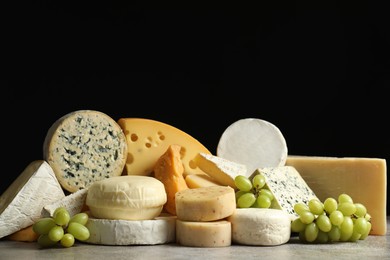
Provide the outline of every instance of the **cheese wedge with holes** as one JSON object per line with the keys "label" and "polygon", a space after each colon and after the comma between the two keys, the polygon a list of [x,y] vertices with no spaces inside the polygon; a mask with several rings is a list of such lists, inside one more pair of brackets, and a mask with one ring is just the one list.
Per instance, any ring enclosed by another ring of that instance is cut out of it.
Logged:
{"label": "cheese wedge with holes", "polygon": [[207,153],[211,153],[206,147],[193,137],[181,130],[170,125],[154,120],[138,118],[119,118],[118,123],[122,128],[126,137],[128,149],[128,153],[124,173],[128,175],[151,175],[155,164],[162,154],[165,153],[168,148],[171,144],[176,144],[181,146],[181,158],[184,168],[184,177],[188,174],[204,174],[204,172],[202,171],[193,164],[193,160],[199,152]]}
{"label": "cheese wedge with holes", "polygon": [[375,235],[386,235],[387,229],[386,221],[387,189],[387,168],[385,159],[377,158],[332,157],[310,156],[288,156],[286,164],[294,167],[298,170],[302,177],[315,193],[322,202],[329,197],[337,198],[342,193],[346,193],[351,196],[354,202],[362,203],[366,207],[368,212],[371,216],[372,229],[370,234]]}
{"label": "cheese wedge with holes", "polygon": [[64,192],[53,171],[53,170],[47,162],[43,160],[37,160],[30,163],[18,177],[11,184],[0,197],[0,238],[14,233],[35,223],[41,216],[42,208],[46,205],[56,201],[65,197]]}
{"label": "cheese wedge with holes", "polygon": [[205,172],[207,174],[217,181],[220,185],[229,186],[236,190],[235,180],[234,182],[235,176],[241,175],[246,176],[247,172],[247,167],[243,164],[237,163],[227,159],[210,154],[203,153],[199,153],[194,159],[195,165]]}

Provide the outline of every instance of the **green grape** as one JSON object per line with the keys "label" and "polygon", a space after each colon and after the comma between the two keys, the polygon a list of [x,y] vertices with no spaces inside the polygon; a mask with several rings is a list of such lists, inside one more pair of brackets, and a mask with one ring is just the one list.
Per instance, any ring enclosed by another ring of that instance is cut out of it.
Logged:
{"label": "green grape", "polygon": [[328,213],[326,214],[330,214],[334,211],[337,210],[338,204],[337,200],[333,198],[327,198],[326,200],[325,198],[324,205],[324,210]]}
{"label": "green grape", "polygon": [[57,242],[61,240],[64,234],[64,230],[62,226],[55,226],[49,231],[48,236],[50,240]]}
{"label": "green grape", "polygon": [[234,180],[236,187],[240,190],[245,191],[249,191],[253,188],[252,183],[247,177],[242,175],[237,175]]}
{"label": "green grape", "polygon": [[307,225],[303,223],[300,219],[301,218],[298,218],[294,219],[291,223],[291,231],[294,232],[300,232],[304,230],[306,226]]}
{"label": "green grape", "polygon": [[328,216],[326,215],[319,215],[316,219],[316,223],[319,229],[324,232],[329,232],[331,230],[332,226],[332,224]]}
{"label": "green grape", "polygon": [[271,201],[271,203],[274,199],[274,196],[270,190],[265,188],[262,188],[259,193],[259,195],[265,195],[269,197]]}
{"label": "green grape", "polygon": [[353,199],[347,194],[343,193],[344,194],[340,194],[338,198],[338,202],[339,204],[342,203],[346,202],[351,203],[353,203]]}
{"label": "green grape", "polygon": [[260,190],[265,185],[266,181],[265,177],[261,174],[258,174],[254,176],[252,180],[253,187],[258,190]]}
{"label": "green grape", "polygon": [[271,201],[269,197],[265,195],[259,195],[256,200],[257,205],[261,208],[269,208],[271,205]]}
{"label": "green grape", "polygon": [[349,240],[352,235],[353,231],[353,223],[352,218],[348,216],[344,216],[344,219],[341,225],[340,226],[340,230],[341,232],[340,237],[340,241],[342,241],[344,242]]}
{"label": "green grape", "polygon": [[368,237],[371,230],[372,225],[371,222],[367,222],[367,224],[366,231],[363,233],[361,235],[359,239],[362,240],[363,240]]}
{"label": "green grape", "polygon": [[336,242],[340,240],[341,232],[339,227],[334,225],[333,225],[331,229],[328,233],[329,240],[332,242]]}
{"label": "green grape", "polygon": [[299,217],[304,224],[309,224],[313,222],[315,218],[314,214],[309,211],[306,211],[302,212],[299,216]]}
{"label": "green grape", "polygon": [[354,214],[358,217],[364,217],[366,215],[367,211],[366,207],[363,204],[359,203],[355,203],[355,206],[356,210]]}
{"label": "green grape", "polygon": [[250,192],[247,192],[239,197],[237,201],[237,206],[240,208],[249,208],[256,202],[256,198],[254,194]]}
{"label": "green grape", "polygon": [[308,203],[309,210],[315,215],[319,215],[323,214],[324,210],[324,208],[323,204],[320,200],[316,199],[310,199]]}
{"label": "green grape", "polygon": [[339,226],[341,225],[344,220],[344,216],[342,212],[337,210],[333,211],[329,216],[330,220],[332,224],[332,225]]}
{"label": "green grape", "polygon": [[353,215],[356,211],[356,207],[355,204],[348,202],[340,202],[338,206],[338,210],[342,212],[344,216],[349,216]]}
{"label": "green grape", "polygon": [[367,224],[368,222],[365,218],[361,217],[359,217],[354,223],[354,229],[358,234],[362,234],[366,232],[367,228]]}
{"label": "green grape", "polygon": [[89,238],[90,234],[90,233],[87,227],[79,223],[75,222],[70,222],[67,228],[67,232],[73,235],[75,239],[82,241],[83,241]]}
{"label": "green grape", "polygon": [[309,207],[304,203],[301,202],[299,203],[294,204],[294,211],[299,215],[300,215],[304,212],[309,211]]}
{"label": "green grape", "polygon": [[42,218],[38,220],[34,223],[32,227],[34,232],[37,234],[42,235],[47,235],[52,228],[56,226],[56,225],[53,219],[49,217],[45,218]]}
{"label": "green grape", "polygon": [[320,243],[327,243],[329,241],[329,237],[327,232],[324,232],[320,230],[319,229],[317,237],[315,241],[315,242]]}
{"label": "green grape", "polygon": [[352,234],[348,240],[350,242],[355,242],[360,239],[361,236],[362,235],[355,230],[355,225],[352,233]]}
{"label": "green grape", "polygon": [[237,199],[243,195],[243,194],[248,193],[248,191],[244,191],[240,190],[235,192],[236,202],[239,200]]}
{"label": "green grape", "polygon": [[369,223],[371,220],[371,215],[368,213],[366,213],[364,217]]}
{"label": "green grape", "polygon": [[56,214],[58,214],[56,213],[63,210],[68,211],[66,207],[62,206],[61,206],[57,208],[56,208],[54,212],[53,211],[53,216]]}
{"label": "green grape", "polygon": [[69,233],[68,233],[64,234],[64,235],[60,241],[60,242],[63,247],[72,247],[74,245],[75,241],[75,239],[73,235]]}
{"label": "green grape", "polygon": [[305,231],[305,238],[307,242],[314,242],[318,236],[319,230],[315,222],[312,222],[306,226]]}
{"label": "green grape", "polygon": [[50,239],[48,235],[46,234],[42,234],[38,237],[37,242],[38,244],[43,247],[51,247],[55,245],[56,245],[57,242]]}
{"label": "green grape", "polygon": [[71,222],[75,222],[79,223],[83,225],[87,225],[85,224],[87,223],[89,218],[88,214],[84,212],[81,212],[76,214],[70,219],[69,223]]}
{"label": "green grape", "polygon": [[53,214],[53,218],[56,224],[60,226],[64,226],[68,225],[70,219],[70,215],[67,209],[63,208],[56,210]]}

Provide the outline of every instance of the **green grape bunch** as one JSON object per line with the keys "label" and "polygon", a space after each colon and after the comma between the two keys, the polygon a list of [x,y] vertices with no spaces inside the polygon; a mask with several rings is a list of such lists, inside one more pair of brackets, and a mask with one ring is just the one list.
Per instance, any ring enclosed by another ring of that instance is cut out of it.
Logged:
{"label": "green grape bunch", "polygon": [[251,180],[247,177],[243,175],[239,175],[235,177],[234,181],[237,188],[236,195],[236,199],[237,207],[242,208],[248,208],[252,207],[259,208],[270,208],[274,197],[272,193],[266,186],[266,181],[265,177],[261,174],[256,174]]}
{"label": "green grape bunch", "polygon": [[355,242],[359,240],[364,240],[369,234],[371,230],[371,217],[366,208],[363,204],[354,202],[352,198],[347,194],[343,193],[338,196],[337,200],[330,197],[323,202],[317,199],[312,199],[306,204],[301,202],[294,205],[294,211],[298,214],[298,218],[292,221],[291,226],[291,231],[299,234],[299,240],[308,243],[321,243],[344,242]]}
{"label": "green grape bunch", "polygon": [[68,211],[65,207],[58,207],[54,212],[52,217],[46,217],[38,219],[33,225],[33,231],[39,235],[37,242],[40,246],[45,247],[53,247],[59,244],[63,247],[68,248],[74,245],[76,240],[83,241],[87,240],[91,234],[85,224],[88,222],[89,217],[87,213],[83,212],[78,213],[71,217]]}

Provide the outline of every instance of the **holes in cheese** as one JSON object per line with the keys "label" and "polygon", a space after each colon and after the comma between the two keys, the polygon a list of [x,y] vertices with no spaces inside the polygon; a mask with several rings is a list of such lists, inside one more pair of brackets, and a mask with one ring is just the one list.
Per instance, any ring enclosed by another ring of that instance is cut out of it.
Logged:
{"label": "holes in cheese", "polygon": [[184,169],[183,164],[181,160],[181,146],[177,145],[170,145],[167,150],[158,160],[154,167],[154,171],[153,176],[157,179],[161,181],[164,185],[167,196],[167,201],[164,206],[164,210],[172,215],[176,215],[175,194],[179,191],[189,189],[183,176]]}
{"label": "holes in cheese", "polygon": [[236,121],[227,127],[220,138],[217,148],[217,156],[239,163],[246,165],[247,169],[247,173],[246,176],[249,177],[257,168],[266,167],[273,167],[284,166],[288,152],[286,141],[280,130],[273,124],[267,121],[255,118],[246,118]]}
{"label": "holes in cheese", "polygon": [[96,218],[107,219],[142,220],[153,219],[161,213],[163,206],[167,200],[164,184],[155,178],[148,176],[143,176],[129,175],[127,176],[118,176],[94,182],[88,189],[86,200],[86,204],[90,210],[92,216]]}
{"label": "holes in cheese", "polygon": [[176,144],[181,146],[181,158],[184,168],[184,177],[188,174],[204,174],[204,172],[202,171],[193,164],[193,158],[200,152],[207,153],[211,152],[202,144],[197,140],[188,134],[170,125],[154,120],[138,118],[122,118],[118,120],[118,124],[122,127],[126,137],[128,148],[128,153],[124,173],[130,175],[151,175],[155,164],[160,157],[168,148],[171,144]]}
{"label": "holes in cheese", "polygon": [[225,220],[214,221],[206,222],[200,222],[184,221],[177,219],[176,222],[176,242],[181,245],[185,246],[196,247],[225,247],[231,245],[231,223]]}
{"label": "holes in cheese", "polygon": [[235,194],[234,189],[229,186],[207,186],[209,187],[204,187],[192,189],[188,189],[177,192],[175,197],[176,203],[176,214],[178,219],[186,221],[211,221],[220,220],[229,216],[234,213],[236,206]]}

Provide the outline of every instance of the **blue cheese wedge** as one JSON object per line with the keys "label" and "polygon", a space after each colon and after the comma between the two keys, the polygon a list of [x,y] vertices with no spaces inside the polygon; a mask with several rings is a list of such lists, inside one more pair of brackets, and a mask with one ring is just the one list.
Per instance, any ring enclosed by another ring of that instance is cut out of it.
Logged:
{"label": "blue cheese wedge", "polygon": [[51,165],[62,187],[67,191],[72,192],[89,187],[95,181],[121,175],[125,165],[127,157],[127,145],[125,136],[121,127],[109,116],[99,111],[87,110],[79,110],[67,114],[55,121],[48,131],[45,138],[43,148],[44,159]]}
{"label": "blue cheese wedge", "polygon": [[313,191],[304,180],[299,173],[294,167],[290,166],[282,166],[278,167],[273,167],[259,168],[251,175],[250,180],[257,174],[261,174],[265,176],[266,180],[266,186],[273,194],[275,198],[271,204],[271,208],[280,209],[288,213],[291,219],[292,220],[298,217],[294,210],[294,204],[301,202],[307,204],[310,199],[316,198],[318,199],[316,195]]}
{"label": "blue cheese wedge", "polygon": [[66,197],[63,190],[55,176],[54,172],[48,163],[42,160],[37,160],[30,163],[18,177],[11,184],[0,197],[0,238],[6,236],[32,225],[41,217],[42,208],[46,205]]}

